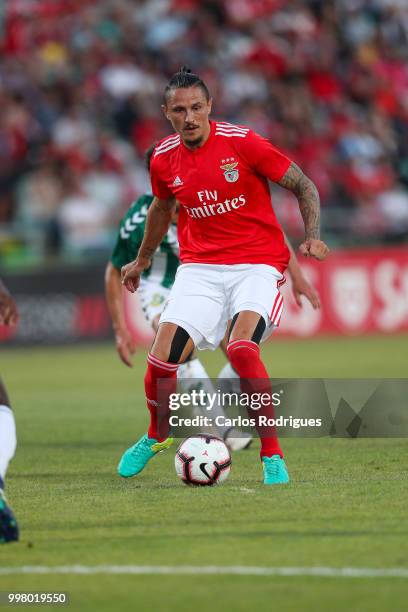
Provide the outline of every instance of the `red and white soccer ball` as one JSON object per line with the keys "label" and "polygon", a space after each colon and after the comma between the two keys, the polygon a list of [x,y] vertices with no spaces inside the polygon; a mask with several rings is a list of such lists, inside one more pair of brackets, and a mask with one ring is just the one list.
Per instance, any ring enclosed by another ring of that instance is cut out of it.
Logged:
{"label": "red and white soccer ball", "polygon": [[187,438],[182,442],[177,450],[175,458],[175,466],[176,472],[180,479],[187,485],[204,486],[211,486],[215,484],[220,484],[227,479],[231,468],[231,458],[230,453],[226,445],[221,439],[211,435],[201,434],[196,436]]}

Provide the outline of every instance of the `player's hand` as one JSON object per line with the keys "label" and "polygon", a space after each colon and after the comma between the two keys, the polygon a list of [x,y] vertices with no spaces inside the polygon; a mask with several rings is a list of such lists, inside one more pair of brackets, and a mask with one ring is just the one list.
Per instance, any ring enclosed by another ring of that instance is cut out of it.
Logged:
{"label": "player's hand", "polygon": [[300,245],[299,249],[303,256],[308,257],[312,257],[322,262],[327,256],[330,251],[326,244],[322,241],[317,239],[307,239]]}
{"label": "player's hand", "polygon": [[16,324],[18,320],[18,313],[16,304],[12,297],[8,293],[7,291],[0,291],[0,325],[6,325],[11,326]]}
{"label": "player's hand", "polygon": [[127,290],[133,293],[137,290],[140,284],[140,280],[142,272],[146,269],[150,267],[151,263],[150,259],[142,259],[138,258],[128,264],[127,264],[121,268],[121,283],[125,286]]}
{"label": "player's hand", "polygon": [[292,278],[292,290],[296,303],[301,309],[302,307],[301,295],[304,295],[311,304],[314,309],[319,309],[321,304],[319,295],[317,291],[306,279],[302,273],[297,276]]}
{"label": "player's hand", "polygon": [[130,334],[126,329],[116,330],[115,335],[116,349],[120,358],[123,363],[129,367],[133,367],[133,364],[131,358],[135,351],[136,347],[135,341]]}

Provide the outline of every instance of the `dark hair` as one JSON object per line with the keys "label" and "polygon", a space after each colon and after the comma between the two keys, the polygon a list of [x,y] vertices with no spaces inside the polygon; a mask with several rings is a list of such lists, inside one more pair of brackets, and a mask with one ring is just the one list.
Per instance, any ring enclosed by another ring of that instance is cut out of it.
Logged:
{"label": "dark hair", "polygon": [[206,85],[202,79],[197,75],[192,73],[190,68],[187,66],[182,66],[180,70],[171,77],[168,83],[165,88],[164,93],[164,102],[167,102],[168,95],[170,91],[180,88],[200,87],[205,95],[207,101],[210,101],[210,96],[209,91]]}
{"label": "dark hair", "polygon": [[157,141],[156,143],[153,143],[145,152],[145,162],[147,170],[150,172],[150,168],[151,160],[153,153],[154,150],[157,145]]}

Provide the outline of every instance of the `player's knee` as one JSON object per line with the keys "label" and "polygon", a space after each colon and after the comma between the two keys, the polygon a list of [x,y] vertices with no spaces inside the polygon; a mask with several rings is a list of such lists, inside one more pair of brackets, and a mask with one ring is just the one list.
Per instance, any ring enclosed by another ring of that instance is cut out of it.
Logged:
{"label": "player's knee", "polygon": [[235,334],[239,339],[239,337],[247,339],[259,344],[262,338],[266,328],[266,323],[263,317],[254,313],[258,320],[255,323],[253,319],[251,320],[240,315],[243,313],[236,313],[233,318],[230,327],[228,335],[229,340],[231,340],[231,336],[234,329],[235,329]]}
{"label": "player's knee", "polygon": [[259,347],[255,342],[246,340],[236,340],[229,342],[227,348],[227,354],[230,362],[235,371],[242,377],[244,377],[248,367],[253,363],[254,359],[259,359]]}
{"label": "player's knee", "polygon": [[186,330],[178,325],[171,323],[162,323],[159,328],[154,341],[150,352],[153,357],[163,362],[168,363],[175,364],[184,362],[190,358],[191,354],[194,350],[194,344]]}
{"label": "player's knee", "polygon": [[[190,339],[188,332],[178,325],[173,338],[172,338],[170,349],[168,361],[170,363],[179,363],[182,356]],[[187,356],[188,357],[191,352],[190,350]]]}

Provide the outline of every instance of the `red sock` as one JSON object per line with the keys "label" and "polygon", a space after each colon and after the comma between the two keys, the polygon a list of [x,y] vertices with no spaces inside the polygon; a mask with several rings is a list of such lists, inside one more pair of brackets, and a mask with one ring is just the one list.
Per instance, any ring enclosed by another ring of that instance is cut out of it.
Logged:
{"label": "red sock", "polygon": [[147,360],[148,364],[144,381],[147,406],[150,413],[150,420],[148,432],[148,437],[161,441],[165,440],[168,436],[169,430],[169,417],[168,398],[171,393],[176,392],[177,382],[177,374],[178,364],[167,363],[149,354]]}
{"label": "red sock", "polygon": [[[227,348],[227,353],[232,366],[241,378],[241,391],[251,395],[254,393],[267,393],[272,397],[272,389],[268,374],[264,365],[260,357],[260,351],[259,347],[255,342],[246,340],[236,340],[229,342]],[[261,457],[265,456],[270,457],[276,454],[283,456],[279,443],[275,427],[260,426],[257,423],[257,429],[261,442]],[[270,403],[258,410],[248,408],[248,415],[258,421],[258,416],[263,415],[269,418],[275,418],[274,410],[271,397]]]}

